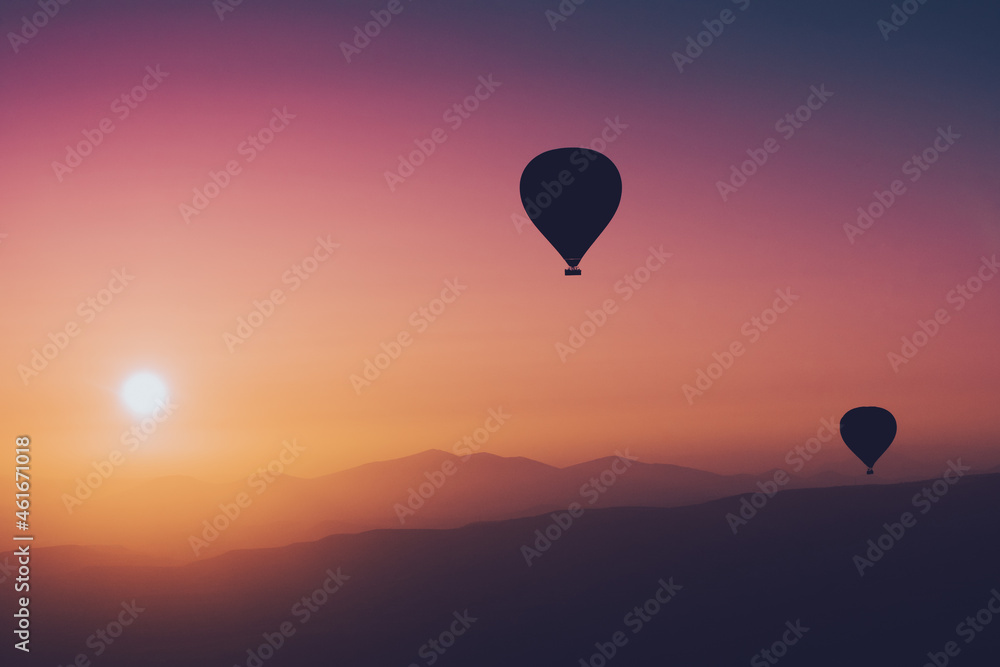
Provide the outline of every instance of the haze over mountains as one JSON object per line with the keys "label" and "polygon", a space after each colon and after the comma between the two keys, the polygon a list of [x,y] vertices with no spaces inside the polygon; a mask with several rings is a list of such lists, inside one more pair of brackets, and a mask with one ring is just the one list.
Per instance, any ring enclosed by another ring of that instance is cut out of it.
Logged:
{"label": "haze over mountains", "polygon": [[[317,539],[332,534],[355,533],[378,528],[455,528],[474,522],[517,518],[565,508],[574,501],[588,507],[676,507],[739,494],[756,492],[773,481],[775,470],[755,475],[723,475],[679,466],[638,461],[626,449],[620,450],[624,458],[609,457],[560,468],[524,458],[478,453],[464,458],[435,449],[399,459],[372,463],[316,478],[300,478],[257,471],[241,482],[218,484],[178,476],[139,481],[109,480],[67,513],[65,500],[75,485],[69,481],[38,494],[36,523],[47,530],[45,544],[118,545],[137,551],[181,561],[221,554],[229,549],[269,547]],[[945,463],[929,467],[898,457],[875,476],[865,476],[860,464],[848,461],[805,467],[796,475],[794,466],[783,465],[789,476],[782,489],[883,483],[928,477]]]}
{"label": "haze over mountains", "polygon": [[[725,516],[740,506],[735,496],[677,508],[589,508],[556,531],[552,514],[481,523],[445,530],[379,530],[275,548],[235,551],[182,566],[126,565],[120,553],[83,546],[36,550],[33,568],[34,658],[63,666],[82,652],[101,665],[346,665],[537,666],[603,664],[598,653],[613,653],[609,666],[767,664],[760,651],[773,649],[783,665],[923,665],[951,640],[960,651],[954,665],[992,666],[1000,648],[1000,618],[970,634],[958,625],[984,608],[1000,585],[1000,526],[994,516],[1000,500],[1000,476],[964,473],[951,483],[932,480],[912,483],[780,491],[733,534]],[[112,644],[94,636],[129,608],[141,612]],[[545,474],[545,467],[514,460],[503,465],[528,466]],[[444,632],[462,631],[437,643]],[[525,547],[539,554],[526,559]],[[655,465],[641,475],[658,473]]]}

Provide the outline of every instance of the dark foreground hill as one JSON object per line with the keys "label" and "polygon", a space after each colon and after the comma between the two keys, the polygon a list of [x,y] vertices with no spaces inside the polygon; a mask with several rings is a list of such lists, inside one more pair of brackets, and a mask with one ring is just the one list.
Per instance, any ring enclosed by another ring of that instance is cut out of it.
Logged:
{"label": "dark foreground hill", "polygon": [[[740,498],[727,498],[689,507],[588,509],[566,528],[549,528],[551,544],[538,540],[538,555],[528,567],[521,545],[532,545],[554,520],[548,515],[441,530],[381,530],[270,549],[239,551],[180,567],[130,566],[94,567],[60,550],[37,553],[32,564],[32,662],[23,664],[68,665],[82,652],[96,665],[244,666],[386,666],[433,665],[462,667],[618,665],[654,666],[787,665],[915,666],[928,664],[928,651],[958,667],[994,666],[1000,651],[1000,615],[982,611],[1000,585],[1000,475],[980,475],[945,482],[781,491],[734,533],[725,515],[739,511]],[[884,537],[861,576],[853,556],[864,556],[886,531],[886,523],[898,537]],[[133,601],[141,610],[127,628],[114,625]],[[122,633],[109,644],[94,633],[101,629]],[[914,521],[899,535],[903,512],[911,512]],[[963,620],[979,613],[978,632]],[[957,656],[941,653],[953,641]],[[283,625],[290,636],[277,638]]]}

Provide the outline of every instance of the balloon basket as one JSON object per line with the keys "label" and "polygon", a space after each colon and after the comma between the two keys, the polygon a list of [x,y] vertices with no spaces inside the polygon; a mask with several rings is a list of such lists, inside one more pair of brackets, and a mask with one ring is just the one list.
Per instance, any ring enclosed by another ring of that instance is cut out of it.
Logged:
{"label": "balloon basket", "polygon": [[866,473],[868,475],[873,475],[873,469],[869,467]]}
{"label": "balloon basket", "polygon": [[577,275],[581,275],[582,273],[580,269],[578,268],[567,268],[569,269],[565,269],[565,275],[568,276]]}

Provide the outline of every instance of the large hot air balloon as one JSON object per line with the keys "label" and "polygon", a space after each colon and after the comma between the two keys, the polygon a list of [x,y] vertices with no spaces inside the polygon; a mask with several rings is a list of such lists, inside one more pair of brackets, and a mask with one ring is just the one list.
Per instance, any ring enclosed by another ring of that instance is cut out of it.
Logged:
{"label": "large hot air balloon", "polygon": [[842,438],[852,452],[868,467],[867,474],[873,474],[872,467],[893,441],[897,430],[896,420],[890,412],[884,408],[867,406],[851,409],[841,418],[840,429]]}
{"label": "large hot air balloon", "polygon": [[617,210],[622,195],[622,181],[618,170],[612,161],[601,153],[583,148],[560,148],[547,151],[533,158],[524,169],[520,181],[520,195],[527,214],[541,233],[557,250],[569,266],[565,271],[565,275],[580,275],[579,263],[584,255],[609,223]]}

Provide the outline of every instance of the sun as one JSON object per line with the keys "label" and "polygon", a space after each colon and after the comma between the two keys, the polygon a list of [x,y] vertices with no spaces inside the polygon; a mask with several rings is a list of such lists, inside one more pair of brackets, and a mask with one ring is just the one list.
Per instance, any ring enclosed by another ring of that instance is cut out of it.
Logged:
{"label": "sun", "polygon": [[125,405],[135,413],[144,414],[152,414],[161,404],[166,402],[169,397],[169,391],[163,380],[156,374],[149,372],[138,372],[129,377],[122,386],[120,395]]}

